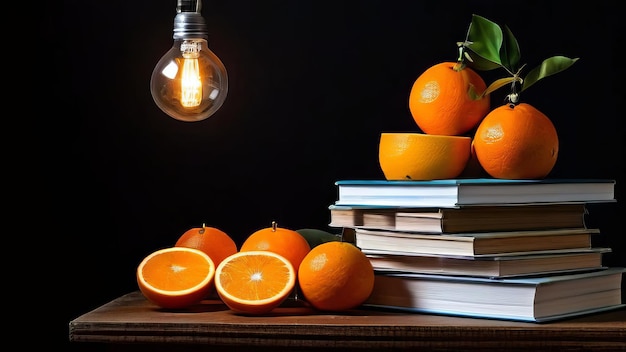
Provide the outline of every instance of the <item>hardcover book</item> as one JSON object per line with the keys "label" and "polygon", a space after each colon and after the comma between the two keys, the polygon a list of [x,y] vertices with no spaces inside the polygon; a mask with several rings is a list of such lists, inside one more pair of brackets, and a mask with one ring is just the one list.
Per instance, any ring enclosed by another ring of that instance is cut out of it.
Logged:
{"label": "hardcover book", "polygon": [[363,306],[423,313],[536,322],[544,322],[624,307],[621,298],[621,285],[624,268],[615,267],[581,273],[521,278],[491,279],[486,278],[419,274],[376,274],[373,292]]}
{"label": "hardcover book", "polygon": [[585,217],[588,212],[584,203],[556,203],[554,204],[539,204],[516,206],[466,206],[458,208],[412,208],[390,207],[347,206],[333,205],[329,206],[331,220],[328,226],[337,227],[358,227],[378,229],[392,229],[400,231],[411,231],[433,233],[450,233],[488,231],[505,231],[564,228],[586,228]]}
{"label": "hardcover book", "polygon": [[395,252],[372,250],[362,250],[369,259],[375,271],[384,272],[413,273],[447,275],[478,276],[496,278],[536,275],[543,275],[566,272],[583,271],[603,268],[602,260],[603,254],[611,252],[611,248],[603,247],[596,247],[587,249],[561,250],[545,251],[534,254],[518,254],[483,256],[478,257],[470,256],[448,256],[420,255],[404,252]]}
{"label": "hardcover book", "polygon": [[355,245],[363,250],[375,250],[446,256],[474,256],[529,252],[535,251],[592,248],[591,236],[599,233],[599,229],[561,229],[493,232],[460,233],[454,234],[431,234],[385,230],[379,230],[355,228]]}
{"label": "hardcover book", "polygon": [[451,179],[424,181],[394,180],[340,180],[335,182],[338,192],[338,198],[334,205],[357,205],[380,206],[413,207],[454,208],[466,205],[484,205],[571,202],[587,203],[594,202],[615,202],[614,190],[615,186],[615,180],[607,179],[557,179],[517,180],[486,178],[467,179]]}

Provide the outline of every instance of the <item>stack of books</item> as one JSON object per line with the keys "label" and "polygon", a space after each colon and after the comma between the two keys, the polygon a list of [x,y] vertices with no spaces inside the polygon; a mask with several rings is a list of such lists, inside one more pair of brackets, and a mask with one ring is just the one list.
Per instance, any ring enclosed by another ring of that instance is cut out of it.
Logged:
{"label": "stack of books", "polygon": [[603,266],[602,255],[612,249],[593,245],[593,237],[600,233],[599,229],[586,227],[589,203],[615,202],[614,180],[588,179],[509,180],[483,178],[423,181],[345,180],[335,182],[338,189],[338,199],[330,207],[330,227],[343,228],[344,240],[352,241],[368,256],[376,272],[374,290],[365,305],[369,307],[426,313],[536,322],[543,322],[624,307],[621,288],[624,268]]}

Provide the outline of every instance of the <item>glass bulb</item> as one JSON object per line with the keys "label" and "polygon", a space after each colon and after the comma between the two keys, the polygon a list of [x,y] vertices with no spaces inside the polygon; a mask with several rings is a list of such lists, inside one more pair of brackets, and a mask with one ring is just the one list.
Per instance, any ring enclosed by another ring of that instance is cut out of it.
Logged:
{"label": "glass bulb", "polygon": [[178,0],[177,13],[174,23],[174,43],[172,47],[159,61],[153,71],[150,84],[152,97],[159,108],[173,118],[188,122],[204,120],[214,114],[222,106],[228,91],[228,81],[226,69],[221,61],[208,47],[206,25],[199,12],[200,8],[200,1]]}

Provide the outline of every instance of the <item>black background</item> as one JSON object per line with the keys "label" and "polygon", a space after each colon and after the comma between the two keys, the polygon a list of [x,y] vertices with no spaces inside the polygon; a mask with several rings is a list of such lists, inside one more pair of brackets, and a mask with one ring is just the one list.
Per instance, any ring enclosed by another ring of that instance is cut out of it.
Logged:
{"label": "black background", "polygon": [[[530,69],[554,54],[581,58],[567,70],[540,81],[520,97],[549,116],[560,134],[559,160],[549,177],[616,179],[616,203],[591,205],[587,223],[602,230],[595,243],[614,248],[605,258],[606,265],[626,266],[626,251],[621,221],[624,215],[624,170],[623,58],[618,54],[624,44],[621,20],[609,1],[578,2],[560,1],[284,1],[204,0],[202,13],[209,26],[209,46],[227,66],[230,91],[220,111],[205,121],[190,123],[172,119],[159,110],[152,100],[149,89],[151,71],[161,56],[171,47],[176,0],[67,1],[37,10],[45,15],[40,24],[45,46],[36,52],[54,65],[46,80],[48,102],[34,105],[39,117],[31,123],[41,130],[38,165],[28,165],[46,176],[33,187],[42,190],[29,217],[46,222],[45,238],[38,246],[59,248],[41,276],[55,278],[53,304],[44,298],[35,305],[49,312],[49,330],[64,349],[86,350],[97,346],[67,343],[69,320],[136,288],[135,267],[146,254],[172,244],[185,229],[205,223],[225,230],[240,244],[247,235],[275,220],[283,227],[328,229],[328,207],[336,198],[335,180],[353,178],[383,178],[377,159],[378,136],[383,131],[419,131],[408,110],[408,95],[413,82],[425,68],[442,61],[455,61],[458,41],[463,41],[473,13],[510,27],[520,44],[522,59]],[[500,104],[505,89],[493,93],[492,106]]]}

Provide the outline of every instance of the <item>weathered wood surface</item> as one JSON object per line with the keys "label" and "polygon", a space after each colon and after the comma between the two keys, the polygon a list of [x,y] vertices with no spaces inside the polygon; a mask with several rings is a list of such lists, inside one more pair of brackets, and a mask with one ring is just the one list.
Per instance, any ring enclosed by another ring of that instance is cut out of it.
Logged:
{"label": "weathered wood surface", "polygon": [[445,351],[450,350],[493,350],[626,351],[626,309],[554,322],[541,324],[417,314],[410,314],[372,310],[355,310],[335,314],[322,313],[294,304],[277,308],[270,314],[263,316],[243,316],[235,314],[218,300],[207,300],[187,310],[169,311],[160,309],[146,300],[137,290],[122,296],[69,322],[69,339],[77,343],[91,342],[110,344],[115,351],[171,351],[213,351],[221,349],[232,351],[245,350],[247,346],[255,346],[255,351],[270,350],[274,351],[287,350],[291,351],[319,349],[358,350],[412,349]]}

